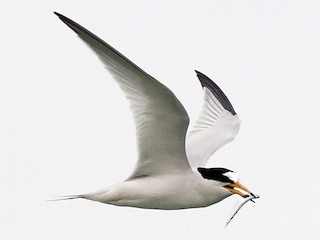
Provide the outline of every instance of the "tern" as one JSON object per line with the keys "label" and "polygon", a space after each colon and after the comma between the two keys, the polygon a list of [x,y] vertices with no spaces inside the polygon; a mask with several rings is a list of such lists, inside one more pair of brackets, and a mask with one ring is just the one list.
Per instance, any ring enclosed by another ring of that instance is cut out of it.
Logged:
{"label": "tern", "polygon": [[198,71],[196,73],[204,91],[204,103],[200,114],[193,129],[187,134],[189,119],[188,114],[180,102],[170,90],[104,41],[74,21],[58,13],[54,12],[62,21],[76,33],[95,53],[118,84],[129,101],[135,124],[137,137],[138,159],[132,174],[124,181],[109,187],[103,190],[86,194],[67,196],[63,199],[74,199],[81,198],[118,206],[125,206],[149,209],[159,209],[170,210],[205,207],[217,203],[233,194],[237,194],[246,199],[252,199],[258,197],[239,182],[239,177],[234,171],[224,168],[205,168],[206,164],[211,155],[221,147],[234,139],[240,129],[240,120],[229,100],[219,87],[205,75]]}

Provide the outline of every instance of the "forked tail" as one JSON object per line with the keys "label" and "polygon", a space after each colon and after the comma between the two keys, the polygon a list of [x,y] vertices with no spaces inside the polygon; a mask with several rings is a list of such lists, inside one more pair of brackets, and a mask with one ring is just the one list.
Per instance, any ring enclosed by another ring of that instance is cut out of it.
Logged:
{"label": "forked tail", "polygon": [[53,199],[49,199],[46,201],[58,201],[67,200],[78,199],[83,198],[81,199],[85,199],[88,197],[85,195],[68,195],[66,196],[60,196]]}

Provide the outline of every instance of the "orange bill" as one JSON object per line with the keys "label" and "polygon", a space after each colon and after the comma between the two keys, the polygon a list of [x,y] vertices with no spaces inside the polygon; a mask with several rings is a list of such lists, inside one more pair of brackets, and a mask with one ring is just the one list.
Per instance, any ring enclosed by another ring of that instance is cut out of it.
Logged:
{"label": "orange bill", "polygon": [[251,195],[255,195],[244,186],[239,182],[237,182],[235,183],[229,184],[225,186],[224,187],[228,189],[231,193],[240,195],[241,196],[245,198]]}

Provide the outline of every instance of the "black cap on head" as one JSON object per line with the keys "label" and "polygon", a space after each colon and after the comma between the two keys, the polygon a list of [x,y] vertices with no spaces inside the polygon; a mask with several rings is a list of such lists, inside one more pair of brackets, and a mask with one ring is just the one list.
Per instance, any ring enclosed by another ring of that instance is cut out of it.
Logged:
{"label": "black cap on head", "polygon": [[198,168],[199,173],[201,174],[203,178],[211,180],[214,180],[227,183],[234,183],[234,181],[233,181],[226,176],[224,174],[228,172],[232,172],[234,171],[224,168]]}

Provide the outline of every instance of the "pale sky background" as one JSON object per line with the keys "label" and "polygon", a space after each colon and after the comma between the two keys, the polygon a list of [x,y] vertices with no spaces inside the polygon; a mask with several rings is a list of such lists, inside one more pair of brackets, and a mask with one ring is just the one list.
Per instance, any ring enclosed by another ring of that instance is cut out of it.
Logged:
{"label": "pale sky background", "polygon": [[[43,1],[38,0],[22,1],[0,1],[1,14],[0,95],[0,239],[44,240],[67,239],[154,239],[229,239],[291,239],[318,239],[320,234],[319,222],[320,124],[320,2],[303,0],[263,1],[226,0],[214,1],[110,1],[106,0],[78,1]],[[240,132],[235,140],[218,151],[211,159],[208,166],[221,166],[232,169],[240,175],[242,183],[262,197],[255,204],[247,203],[226,230],[223,226],[239,197],[234,196],[208,208],[173,211],[145,210],[130,208],[123,208],[82,200],[55,202],[45,201],[55,196],[91,192],[121,181],[131,173],[136,157],[134,126],[128,104],[119,88],[93,53],[53,13],[57,11],[73,19],[98,35],[172,90],[189,112],[192,124],[200,111],[203,93],[194,71],[196,69],[211,77],[226,93],[242,121]]]}

